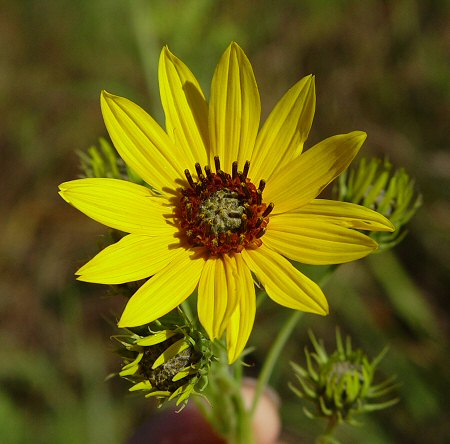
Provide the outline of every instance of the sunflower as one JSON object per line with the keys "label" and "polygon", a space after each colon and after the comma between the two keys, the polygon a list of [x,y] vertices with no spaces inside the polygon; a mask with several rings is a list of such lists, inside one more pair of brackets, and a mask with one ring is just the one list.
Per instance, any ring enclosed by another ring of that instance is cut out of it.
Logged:
{"label": "sunflower", "polygon": [[139,106],[125,98],[102,92],[101,107],[106,127],[117,150],[127,165],[147,183],[148,187],[122,180],[106,178],[86,178],[60,184],[60,193],[65,200],[91,218],[109,227],[128,233],[119,241],[103,250],[76,273],[79,280],[105,284],[119,284],[149,278],[129,300],[119,322],[119,327],[134,327],[152,322],[172,310],[198,289],[198,318],[212,340],[226,334],[229,363],[235,361],[245,347],[253,326],[255,315],[255,291],[252,272],[273,301],[288,308],[324,315],[328,313],[328,304],[320,287],[291,264],[290,260],[308,264],[339,264],[364,257],[377,248],[377,243],[357,230],[390,231],[394,228],[388,220],[376,212],[355,204],[318,199],[319,192],[349,166],[366,138],[365,132],[357,131],[331,137],[303,152],[303,146],[310,130],[315,109],[314,76],[304,77],[282,97],[260,129],[261,102],[251,64],[240,47],[233,42],[224,53],[214,73],[209,105],[197,80],[185,64],[164,47],[159,61],[159,80],[161,97],[166,119],[165,131]]}

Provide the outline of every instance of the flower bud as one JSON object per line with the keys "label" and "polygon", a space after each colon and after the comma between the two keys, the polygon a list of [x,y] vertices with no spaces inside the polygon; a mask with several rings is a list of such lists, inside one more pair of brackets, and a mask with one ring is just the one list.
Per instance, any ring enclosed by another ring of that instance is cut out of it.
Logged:
{"label": "flower bud", "polygon": [[422,195],[417,191],[414,180],[401,168],[394,170],[391,163],[387,160],[382,160],[378,158],[367,159],[363,158],[355,168],[345,171],[339,178],[334,190],[337,199],[348,202],[352,202],[372,209],[380,213],[390,220],[397,229],[393,232],[374,232],[370,235],[379,245],[379,251],[393,247],[401,241],[407,233],[404,227],[422,204]]}
{"label": "flower bud", "polygon": [[82,173],[81,177],[92,178],[104,178],[102,177],[126,180],[140,184],[144,184],[144,182],[128,167],[109,142],[103,138],[99,138],[99,146],[91,146],[86,152],[78,151],[78,155],[80,159],[80,166]]}
{"label": "flower bud", "polygon": [[378,398],[383,397],[394,388],[393,378],[389,378],[383,382],[374,385],[374,377],[376,368],[388,349],[384,349],[372,362],[360,348],[353,351],[350,336],[344,343],[338,330],[336,336],[337,349],[329,356],[322,342],[317,340],[310,331],[310,338],[315,351],[311,352],[305,347],[306,363],[306,369],[294,363],[291,364],[300,387],[290,384],[291,389],[298,397],[311,401],[315,406],[314,412],[304,407],[305,414],[310,418],[327,418],[332,424],[346,422],[352,425],[356,424],[354,416],[367,412],[386,408],[396,403],[398,399],[392,399],[382,402],[373,402]]}

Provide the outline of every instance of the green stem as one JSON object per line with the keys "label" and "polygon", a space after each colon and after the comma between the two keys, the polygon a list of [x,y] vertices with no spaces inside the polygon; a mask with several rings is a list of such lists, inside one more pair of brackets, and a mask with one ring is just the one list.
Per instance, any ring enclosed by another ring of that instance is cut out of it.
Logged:
{"label": "green stem", "polygon": [[236,444],[254,444],[253,432],[251,422],[251,415],[247,410],[244,403],[241,390],[239,388],[239,391],[235,393],[235,402],[237,414],[238,418],[237,417],[236,432],[234,438],[232,442]]}
{"label": "green stem", "polygon": [[[293,311],[288,317],[287,321],[283,323],[283,326],[279,332],[270,350],[264,363],[256,385],[252,406],[249,413],[251,418],[253,416],[261,396],[267,386],[273,370],[286,343],[291,335],[303,313],[299,311]],[[321,276],[315,276],[315,280],[318,281],[321,286],[327,282],[336,268],[336,266],[331,266],[321,269]]]}
{"label": "green stem", "polygon": [[299,311],[294,311],[289,316],[288,320],[284,323],[282,328],[279,332],[269,352],[265,361],[261,372],[258,378],[255,390],[252,406],[250,410],[250,416],[253,416],[259,401],[259,400],[267,385],[274,367],[277,362],[282,350],[303,313]]}
{"label": "green stem", "polygon": [[339,424],[338,419],[336,416],[332,416],[329,420],[325,431],[325,436],[327,437],[331,437]]}
{"label": "green stem", "polygon": [[251,418],[243,400],[241,387],[242,381],[242,369],[235,366],[233,370],[229,366],[227,357],[226,348],[223,343],[217,342],[215,345],[215,355],[218,359],[213,366],[209,378],[209,383],[205,392],[213,407],[212,409],[202,409],[202,412],[217,432],[225,438],[228,444],[254,444],[253,435],[253,431],[251,425]]}
{"label": "green stem", "polygon": [[319,436],[315,441],[316,444],[340,444],[340,443],[333,435],[339,424],[339,420],[338,420],[337,416],[332,416],[329,420],[324,434]]}

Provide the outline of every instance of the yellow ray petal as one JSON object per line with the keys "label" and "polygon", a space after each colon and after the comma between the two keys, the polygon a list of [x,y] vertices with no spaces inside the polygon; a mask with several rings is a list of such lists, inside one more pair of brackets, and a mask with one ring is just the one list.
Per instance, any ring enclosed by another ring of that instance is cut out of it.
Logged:
{"label": "yellow ray petal", "polygon": [[240,254],[236,254],[233,259],[236,263],[236,269],[237,297],[238,303],[230,318],[227,328],[227,343],[228,361],[231,364],[240,356],[246,345],[252,330],[254,322],[256,309],[256,301],[254,283],[250,270]]}
{"label": "yellow ray petal", "polygon": [[107,247],[99,253],[91,260],[77,271],[78,279],[82,281],[99,283],[104,284],[119,284],[136,281],[152,276],[166,266],[173,258],[177,253],[176,248],[179,248],[179,241],[173,237],[172,232],[167,234],[158,236],[152,236],[137,234],[131,234],[126,236],[116,243]]}
{"label": "yellow ray petal", "polygon": [[238,168],[242,169],[245,161],[250,160],[259,126],[261,109],[260,98],[251,64],[242,50],[236,43],[232,43],[226,50],[217,67],[213,77],[211,89],[210,114],[209,113],[210,125],[211,155],[210,163],[214,165],[213,158],[216,154],[220,157],[222,169],[227,172],[231,171],[232,162],[236,160],[240,163]]}
{"label": "yellow ray petal", "polygon": [[227,256],[221,257],[210,257],[207,261],[203,270],[198,287],[198,316],[203,326],[211,339],[220,338],[227,325],[231,315],[236,307],[237,302],[236,293],[236,264]]}
{"label": "yellow ray petal", "polygon": [[161,53],[159,67],[159,81],[161,98],[166,118],[166,127],[168,135],[173,141],[184,153],[184,157],[189,160],[184,168],[193,168],[195,163],[199,162],[202,167],[208,163],[209,159],[208,108],[204,95],[198,82],[192,73],[185,64],[170,52],[168,48],[164,47]]}
{"label": "yellow ray petal", "polygon": [[276,203],[272,214],[281,213],[299,208],[313,200],[323,189],[328,184],[345,170],[356,155],[366,138],[366,133],[359,131],[355,131],[348,134],[338,135],[326,139],[305,152],[271,178],[264,191],[264,201]]}
{"label": "yellow ray petal", "polygon": [[322,217],[311,219],[300,218],[290,213],[285,213],[271,218],[267,231],[262,240],[265,245],[290,259],[303,263],[319,265],[344,263],[359,259],[373,252],[377,247],[377,243],[369,237],[357,231],[338,225],[334,222]]}
{"label": "yellow ray petal", "polygon": [[109,134],[116,148],[120,155],[130,168],[136,172],[141,178],[161,192],[172,194],[175,189],[180,186],[179,180],[184,181],[184,170],[190,159],[185,157],[184,152],[177,147],[158,124],[142,108],[125,98],[113,95],[103,91],[101,97],[101,107],[105,123]]}
{"label": "yellow ray petal", "polygon": [[198,293],[198,313],[199,319],[211,339],[220,338],[228,323],[229,319],[237,304],[236,292],[235,263],[226,255],[221,257],[210,257],[207,261],[204,268],[199,282]]}
{"label": "yellow ray petal", "polygon": [[226,306],[226,302],[223,297],[215,299],[216,285],[217,285],[220,292],[223,293],[223,289],[226,285],[224,276],[221,276],[221,281],[216,279],[215,272],[217,258],[209,258],[206,262],[199,282],[198,293],[198,313],[199,319],[211,339],[216,336],[214,326],[214,314],[220,308],[223,312]]}
{"label": "yellow ray petal", "polygon": [[170,224],[172,209],[166,199],[155,197],[148,188],[129,182],[116,179],[104,178],[87,178],[66,182],[60,185],[60,194],[66,201],[91,218],[107,226],[129,233],[140,233],[150,235],[158,235],[176,231],[175,227]]}
{"label": "yellow ray petal", "polygon": [[178,249],[176,255],[170,263],[151,278],[133,295],[127,304],[119,322],[119,327],[132,327],[146,324],[155,320],[166,314],[179,305],[193,292],[198,283],[205,261],[199,254],[191,249]]}
{"label": "yellow ray petal", "polygon": [[280,164],[289,162],[302,151],[303,145],[307,138],[312,125],[315,109],[315,87],[314,78],[311,74],[297,82],[281,99],[270,114],[258,135],[251,161],[250,176],[256,184],[261,179],[269,181],[272,174]]}
{"label": "yellow ray petal", "polygon": [[312,219],[318,216],[345,227],[373,231],[394,231],[395,227],[388,219],[379,213],[363,206],[352,203],[322,199],[315,199],[299,209],[289,213],[305,219],[307,218]]}
{"label": "yellow ray petal", "polygon": [[264,286],[269,297],[279,304],[294,309],[324,315],[328,313],[328,304],[324,295],[319,286],[300,272],[286,259],[276,252],[264,245],[256,249],[247,249],[242,252],[242,257],[252,272],[254,272]]}

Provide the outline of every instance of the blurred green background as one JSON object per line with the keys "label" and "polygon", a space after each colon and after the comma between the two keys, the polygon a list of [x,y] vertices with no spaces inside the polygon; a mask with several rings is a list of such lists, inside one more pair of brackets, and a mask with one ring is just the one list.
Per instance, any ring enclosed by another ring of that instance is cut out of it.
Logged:
{"label": "blurred green background", "polygon": [[[304,418],[300,403],[286,389],[288,359],[302,362],[308,326],[332,348],[336,324],[373,357],[388,343],[391,349],[381,366],[381,373],[398,375],[400,403],[391,409],[365,417],[364,428],[343,428],[338,435],[347,443],[450,443],[450,358],[449,354],[450,174],[449,124],[450,110],[450,3],[444,0],[342,1],[307,0],[297,1],[136,0],[132,1],[102,0],[4,0],[0,7],[0,145],[2,165],[0,208],[1,245],[0,256],[0,442],[5,443],[122,443],[153,410],[153,402],[129,395],[126,384],[116,379],[105,382],[105,376],[117,370],[119,360],[112,352],[110,323],[125,304],[124,298],[108,296],[105,287],[76,283],[72,273],[97,251],[96,245],[105,229],[65,204],[57,195],[57,184],[79,176],[79,162],[76,152],[97,143],[98,136],[106,136],[99,105],[99,93],[102,88],[136,101],[162,122],[156,73],[160,48],[165,44],[192,68],[207,93],[215,65],[231,39],[240,43],[252,62],[262,97],[264,117],[290,85],[309,73],[316,74],[317,112],[308,146],[330,135],[360,129],[369,132],[363,155],[388,156],[395,166],[404,166],[416,179],[424,196],[424,205],[411,223],[409,236],[388,256],[377,256],[341,267],[326,287],[332,313],[326,318],[304,316],[272,382],[281,395],[285,442],[311,443],[323,426]],[[268,308],[260,312],[251,342],[257,346],[252,372],[256,372],[272,339],[274,321],[282,323],[288,311]]]}

